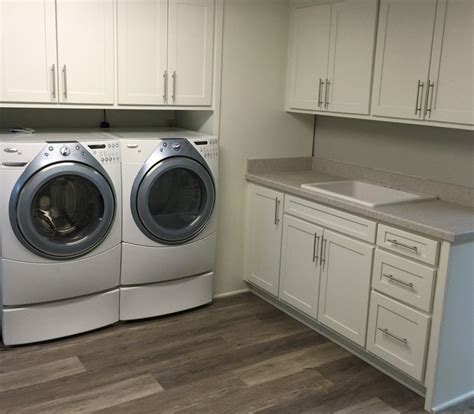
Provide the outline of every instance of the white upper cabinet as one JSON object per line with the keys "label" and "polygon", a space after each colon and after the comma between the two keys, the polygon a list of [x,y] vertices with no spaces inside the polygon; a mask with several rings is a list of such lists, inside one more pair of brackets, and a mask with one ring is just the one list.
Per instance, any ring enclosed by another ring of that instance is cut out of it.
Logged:
{"label": "white upper cabinet", "polygon": [[118,0],[117,4],[118,34],[118,103],[134,105],[161,105],[166,104],[168,75],[167,68],[168,14],[168,0]]}
{"label": "white upper cabinet", "polygon": [[57,22],[58,56],[60,87],[60,102],[64,103],[85,104],[114,104],[114,19],[115,9],[113,0],[57,0]]}
{"label": "white upper cabinet", "polygon": [[429,121],[448,122],[466,124],[474,124],[474,0],[438,0],[431,64],[429,78],[429,85],[430,89],[426,109],[426,119]]}
{"label": "white upper cabinet", "polygon": [[56,76],[57,72],[56,45],[55,12],[55,0],[0,0],[0,101],[7,102],[53,103],[57,102],[57,91]]}
{"label": "white upper cabinet", "polygon": [[170,77],[168,95],[168,104],[175,105],[187,105],[192,106],[211,105],[212,101],[214,26],[214,0],[169,0],[168,69]]}
{"label": "white upper cabinet", "polygon": [[324,4],[302,7],[294,7],[291,12],[291,28],[289,56],[288,102],[289,108],[314,110],[322,106],[322,95],[327,74],[330,32],[331,4]]}
{"label": "white upper cabinet", "polygon": [[325,106],[329,111],[336,112],[369,115],[373,60],[375,44],[377,9],[377,0],[347,0],[332,5],[331,30],[331,41],[330,46],[328,78],[325,85],[327,92],[325,96]]}
{"label": "white upper cabinet", "polygon": [[436,1],[430,0],[381,0],[374,77],[372,109],[372,115],[410,119],[422,119],[424,115],[424,98],[427,87],[427,80],[429,71],[431,48],[436,10]]}

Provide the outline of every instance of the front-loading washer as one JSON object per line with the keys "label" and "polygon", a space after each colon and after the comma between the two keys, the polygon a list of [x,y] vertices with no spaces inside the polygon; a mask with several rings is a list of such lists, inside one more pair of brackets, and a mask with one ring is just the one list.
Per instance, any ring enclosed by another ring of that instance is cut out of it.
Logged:
{"label": "front-loading washer", "polygon": [[215,137],[177,129],[112,131],[113,135],[121,139],[122,152],[123,214],[122,260],[120,296],[120,320],[129,320],[162,315],[196,307],[212,301],[212,283],[216,248],[218,171],[218,141]]}
{"label": "front-loading washer", "polygon": [[57,131],[29,135],[5,133],[0,135],[0,213],[1,225],[0,248],[0,293],[2,338],[5,345],[11,345],[41,341],[70,335],[98,328],[119,321],[119,291],[121,248],[121,191],[120,142],[98,132],[77,131],[73,132]]}

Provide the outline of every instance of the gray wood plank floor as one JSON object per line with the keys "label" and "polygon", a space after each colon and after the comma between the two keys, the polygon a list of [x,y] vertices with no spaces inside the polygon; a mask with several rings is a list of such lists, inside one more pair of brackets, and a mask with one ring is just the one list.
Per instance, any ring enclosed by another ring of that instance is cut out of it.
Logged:
{"label": "gray wood plank floor", "polygon": [[171,316],[135,322],[123,323],[83,335],[36,345],[6,348],[0,348],[0,413],[81,413],[97,412],[108,413],[335,413],[422,413],[423,399],[334,344],[250,293],[237,296],[218,300],[211,305]]}

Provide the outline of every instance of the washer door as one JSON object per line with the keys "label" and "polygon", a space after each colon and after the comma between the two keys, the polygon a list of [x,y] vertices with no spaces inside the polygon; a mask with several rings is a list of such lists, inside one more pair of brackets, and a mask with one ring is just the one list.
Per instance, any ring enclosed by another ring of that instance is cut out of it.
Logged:
{"label": "washer door", "polygon": [[172,157],[164,160],[156,164],[145,173],[135,194],[132,193],[132,210],[136,223],[147,236],[156,241],[166,244],[177,244],[185,242],[193,238],[201,232],[210,219],[215,203],[215,190],[213,180],[208,170],[195,160],[183,157]]}
{"label": "washer door", "polygon": [[29,178],[20,188],[14,190],[10,203],[10,221],[15,232],[20,241],[33,252],[44,257],[61,260],[76,258],[90,252],[104,240],[109,231],[114,220],[115,212],[115,199],[113,190],[107,180],[95,169],[84,164],[68,162],[64,162],[48,166],[40,170]]}

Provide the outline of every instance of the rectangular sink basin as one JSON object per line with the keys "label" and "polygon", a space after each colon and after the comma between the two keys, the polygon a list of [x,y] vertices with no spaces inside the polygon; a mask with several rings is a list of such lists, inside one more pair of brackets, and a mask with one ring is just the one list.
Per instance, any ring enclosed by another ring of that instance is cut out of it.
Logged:
{"label": "rectangular sink basin", "polygon": [[355,180],[341,181],[306,184],[300,185],[303,189],[356,203],[370,207],[377,207],[418,201],[431,199],[435,199],[435,196],[410,193],[387,187]]}

